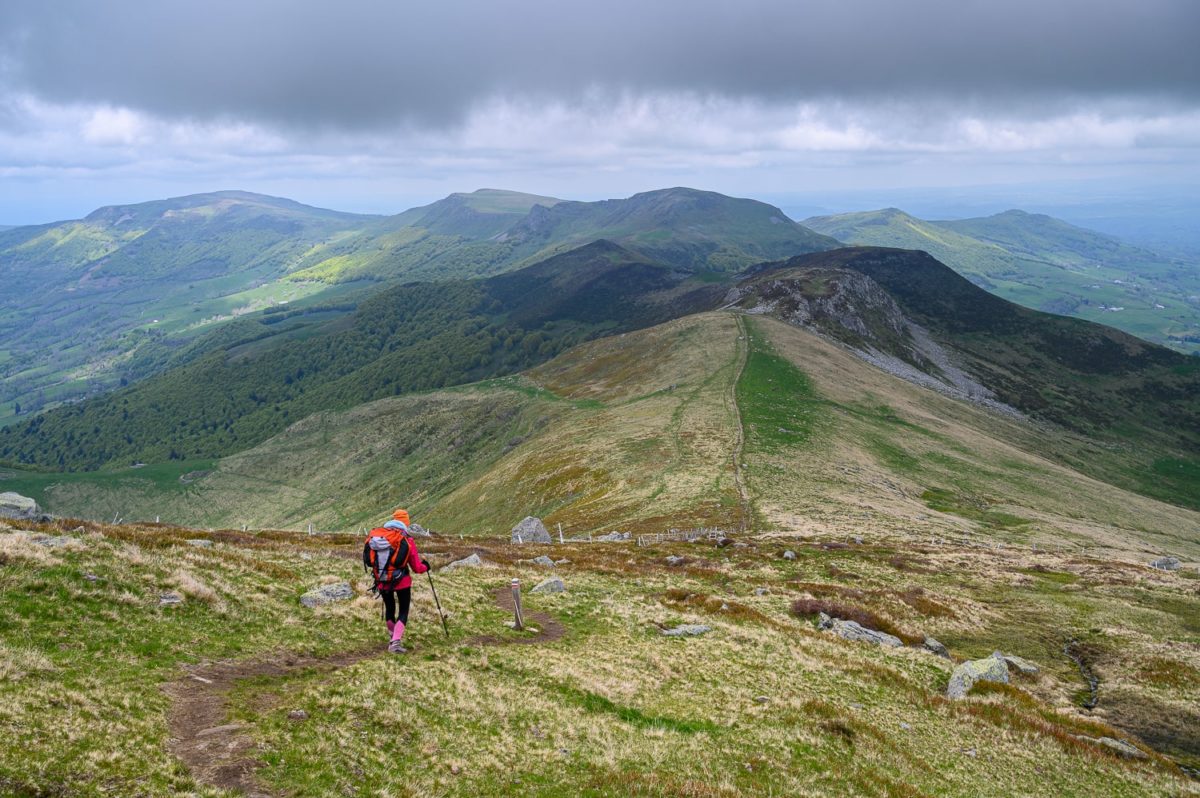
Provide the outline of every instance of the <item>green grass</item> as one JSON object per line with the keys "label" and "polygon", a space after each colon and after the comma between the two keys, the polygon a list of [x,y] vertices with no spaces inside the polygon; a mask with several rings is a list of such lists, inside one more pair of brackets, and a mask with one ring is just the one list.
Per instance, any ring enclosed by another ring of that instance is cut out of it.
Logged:
{"label": "green grass", "polygon": [[951,490],[939,488],[929,488],[922,493],[921,498],[929,508],[941,512],[949,513],[975,521],[988,528],[995,529],[1011,529],[1030,524],[1029,520],[1012,514],[991,510],[989,502],[981,498],[962,494]]}
{"label": "green grass", "polygon": [[745,326],[749,350],[744,370],[737,384],[737,399],[749,448],[769,452],[809,443],[820,425],[820,414],[828,410],[814,390],[811,380],[797,367],[777,353],[751,320],[747,318]]}

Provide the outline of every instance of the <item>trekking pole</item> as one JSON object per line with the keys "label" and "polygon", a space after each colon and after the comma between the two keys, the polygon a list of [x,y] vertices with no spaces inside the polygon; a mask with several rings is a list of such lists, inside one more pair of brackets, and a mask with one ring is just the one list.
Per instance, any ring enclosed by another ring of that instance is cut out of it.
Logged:
{"label": "trekking pole", "polygon": [[443,627],[446,637],[449,638],[449,634],[444,612],[441,607],[431,575],[431,571],[427,570],[426,572],[435,602]]}

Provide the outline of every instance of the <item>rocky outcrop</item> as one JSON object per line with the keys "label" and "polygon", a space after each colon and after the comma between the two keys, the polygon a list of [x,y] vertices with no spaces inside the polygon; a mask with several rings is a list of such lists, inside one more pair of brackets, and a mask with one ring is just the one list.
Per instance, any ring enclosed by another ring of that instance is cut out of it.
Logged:
{"label": "rocky outcrop", "polygon": [[1174,571],[1179,570],[1181,563],[1179,559],[1169,556],[1164,556],[1149,563],[1150,566],[1159,570]]}
{"label": "rocky outcrop", "polygon": [[891,648],[903,647],[903,643],[899,638],[890,634],[867,628],[854,621],[832,618],[822,612],[819,616],[819,627],[847,640],[873,644]]}
{"label": "rocky outcrop", "polygon": [[960,664],[952,673],[947,690],[947,697],[954,699],[960,699],[966,696],[976,682],[987,681],[1009,684],[1009,672],[1007,663],[1001,657],[991,656],[982,659],[966,661]]}
{"label": "rocky outcrop", "polygon": [[711,631],[711,627],[699,624],[682,624],[670,629],[665,629],[660,633],[665,636],[696,636],[705,634]]}
{"label": "rocky outcrop", "polygon": [[313,608],[351,599],[354,595],[353,590],[348,582],[340,582],[323,586],[310,591],[300,597],[300,604],[306,607]]}
{"label": "rocky outcrop", "polygon": [[1010,668],[1015,670],[1024,675],[1036,675],[1040,670],[1038,666],[1030,661],[1021,657],[996,651],[992,656],[1003,659]]}
{"label": "rocky outcrop", "polygon": [[932,637],[926,636],[923,642],[922,647],[926,650],[938,656],[948,659],[950,659],[950,655],[948,649],[939,641]]}
{"label": "rocky outcrop", "polygon": [[536,543],[547,544],[553,542],[542,521],[535,517],[530,516],[525,518],[511,529],[511,542],[519,544]]}
{"label": "rocky outcrop", "polygon": [[12,492],[0,493],[0,518],[27,521],[40,521],[44,515],[34,499]]}

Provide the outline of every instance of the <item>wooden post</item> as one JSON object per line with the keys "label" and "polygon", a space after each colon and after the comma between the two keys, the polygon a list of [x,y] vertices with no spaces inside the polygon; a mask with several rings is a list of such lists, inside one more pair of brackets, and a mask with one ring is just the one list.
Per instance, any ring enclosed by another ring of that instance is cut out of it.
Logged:
{"label": "wooden post", "polygon": [[160,516],[157,516],[156,514],[155,523],[157,523],[155,524],[160,523]]}
{"label": "wooden post", "polygon": [[564,542],[563,538],[562,527],[561,523],[558,523],[557,526],[560,545]]}
{"label": "wooden post", "polygon": [[308,534],[311,535],[313,534],[313,524],[310,522],[308,525]]}
{"label": "wooden post", "polygon": [[520,583],[518,578],[513,578],[511,584],[514,609],[514,629],[518,631],[523,630],[523,619],[521,606]]}

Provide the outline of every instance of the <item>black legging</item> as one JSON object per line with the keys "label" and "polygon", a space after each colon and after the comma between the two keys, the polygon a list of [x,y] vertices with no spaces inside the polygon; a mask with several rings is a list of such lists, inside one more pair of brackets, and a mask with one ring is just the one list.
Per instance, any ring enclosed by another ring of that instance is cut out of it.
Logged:
{"label": "black legging", "polygon": [[407,626],[411,599],[411,587],[397,590],[379,590],[384,603],[383,616],[385,621],[401,622]]}

